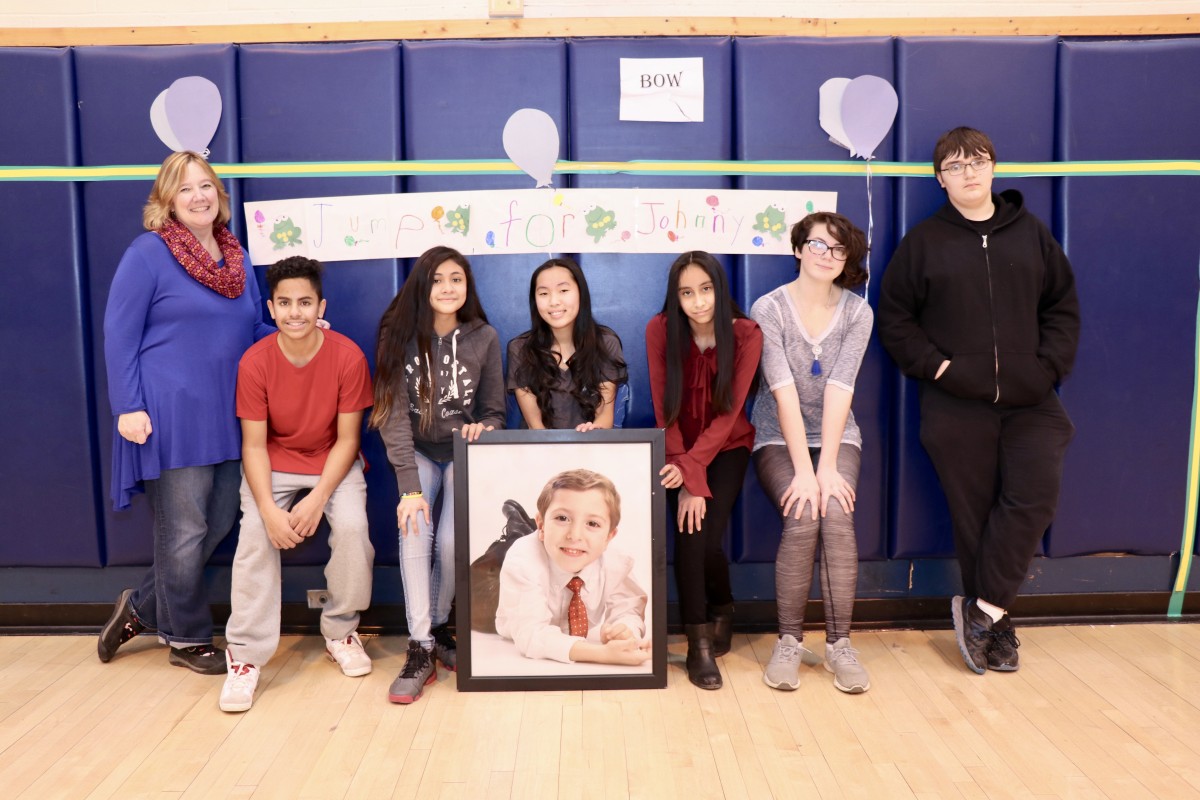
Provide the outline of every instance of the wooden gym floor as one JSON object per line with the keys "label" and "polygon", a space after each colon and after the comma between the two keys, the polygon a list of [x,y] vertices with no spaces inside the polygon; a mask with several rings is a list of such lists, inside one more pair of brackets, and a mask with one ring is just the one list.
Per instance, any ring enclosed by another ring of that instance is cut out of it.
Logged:
{"label": "wooden gym floor", "polygon": [[[873,681],[869,693],[842,695],[822,666],[803,668],[800,689],[789,693],[768,689],[760,679],[774,639],[767,634],[737,635],[733,652],[720,660],[726,687],[716,692],[692,688],[683,670],[684,640],[672,636],[667,690],[528,693],[457,693],[453,675],[443,672],[421,700],[406,708],[386,702],[387,687],[402,665],[405,637],[375,637],[366,645],[376,670],[362,679],[345,678],[324,656],[320,637],[288,636],[264,673],[253,710],[233,716],[216,708],[222,680],[168,666],[165,649],[145,635],[125,646],[110,664],[98,662],[93,636],[0,637],[0,797],[9,798],[500,798],[839,798],[1200,798],[1200,627],[1190,623],[1020,628],[1022,667],[1018,673],[977,676],[965,670],[950,631],[856,631],[853,638]],[[823,653],[823,636],[808,634],[806,646]]]}

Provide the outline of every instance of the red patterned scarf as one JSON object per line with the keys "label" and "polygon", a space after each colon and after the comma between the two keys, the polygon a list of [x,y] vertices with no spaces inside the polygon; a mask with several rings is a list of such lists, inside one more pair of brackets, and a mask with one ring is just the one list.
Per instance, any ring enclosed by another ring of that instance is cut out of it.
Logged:
{"label": "red patterned scarf", "polygon": [[216,229],[215,235],[225,266],[221,268],[192,232],[176,219],[168,219],[157,232],[162,238],[176,259],[189,275],[203,285],[228,298],[235,299],[243,292],[246,278],[243,252],[235,236],[223,225]]}

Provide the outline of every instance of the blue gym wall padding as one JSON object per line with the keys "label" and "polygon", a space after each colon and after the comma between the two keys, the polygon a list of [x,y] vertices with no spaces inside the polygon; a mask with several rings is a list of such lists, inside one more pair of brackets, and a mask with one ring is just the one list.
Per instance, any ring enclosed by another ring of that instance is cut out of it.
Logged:
{"label": "blue gym wall padding", "polygon": [[[176,78],[197,74],[216,82],[225,103],[210,155],[214,162],[505,158],[500,133],[510,113],[525,106],[545,110],[559,125],[561,159],[615,161],[656,159],[845,160],[849,154],[829,142],[817,119],[817,89],[827,78],[877,74],[892,81],[901,100],[895,127],[874,154],[881,160],[928,162],[936,136],[955,125],[979,126],[995,139],[1000,161],[1199,158],[1200,96],[1187,90],[1200,76],[1200,38],[1076,42],[1052,37],[843,39],[703,38],[449,41],[144,47],[0,48],[0,100],[22,120],[0,131],[0,164],[84,165],[157,164],[169,153],[150,127],[149,106]],[[1075,266],[1083,314],[1083,338],[1075,371],[1062,385],[1062,398],[1079,431],[1068,455],[1059,514],[1044,544],[1051,558],[1112,551],[1158,556],[1178,551],[1187,461],[1200,231],[1194,220],[1200,189],[1195,177],[1088,177],[997,180],[997,189],[1018,188],[1032,211],[1052,226]],[[3,390],[7,528],[0,547],[0,567],[139,566],[151,560],[150,516],[143,497],[127,512],[113,513],[109,496],[112,424],[103,359],[103,313],[113,272],[125,248],[137,234],[150,180],[0,184],[0,206],[10,235],[0,240],[9,329],[17,334],[1,368]],[[860,374],[854,406],[865,441],[857,518],[862,559],[943,559],[953,553],[944,499],[919,439],[915,389],[873,341]],[[631,375],[630,427],[653,425],[644,347],[644,323],[660,309],[671,256],[586,254],[579,258],[591,285],[595,317],[621,335]],[[621,57],[703,57],[706,92],[704,123],[620,122],[618,78]],[[230,180],[236,234],[247,240],[241,200],[466,189],[533,188],[533,178],[522,175]],[[329,264],[325,286],[332,325],[358,342],[372,362],[378,316],[401,285],[411,261],[385,259]],[[866,227],[866,179],[595,175],[555,175],[555,187],[657,187],[833,190],[843,213]],[[945,200],[933,178],[874,179],[871,302],[896,242]],[[548,254],[472,256],[479,293],[503,343],[528,327],[528,276]],[[779,521],[751,471],[728,537],[735,569],[760,575],[774,558]],[[395,565],[395,482],[376,433],[367,432],[369,512],[379,564]],[[723,256],[736,298],[744,306],[794,275],[787,257]],[[290,564],[320,563],[323,543],[287,556]],[[912,597],[944,586],[917,569]],[[232,537],[216,559],[229,563]]]}
{"label": "blue gym wall padding", "polygon": [[[1194,177],[1065,178],[1060,195],[1065,243],[1077,275],[1083,319],[1081,344],[1074,372],[1062,387],[1062,398],[1078,430],[1067,456],[1059,512],[1049,538],[1049,555],[1059,556],[1116,551],[1150,554],[1175,552],[1179,547],[1185,496],[1192,389],[1200,232],[1196,211],[1200,206],[1200,182]],[[1060,47],[1058,158],[1073,160],[1200,158],[1200,94],[1193,90],[1200,75],[1200,39],[1106,42],[1066,41]]]}
{"label": "blue gym wall padding", "polygon": [[[88,349],[86,281],[79,245],[82,223],[78,202],[79,186],[65,183],[7,183],[0,186],[0,217],[5,220],[0,241],[0,297],[5,298],[3,330],[9,335],[0,358],[0,441],[4,441],[4,466],[0,473],[0,503],[5,509],[5,535],[0,536],[0,566],[100,566],[101,546],[89,405],[91,355]],[[78,165],[72,51],[61,49],[0,48],[0,105],[9,116],[9,123],[0,127],[0,162],[15,165]]]}

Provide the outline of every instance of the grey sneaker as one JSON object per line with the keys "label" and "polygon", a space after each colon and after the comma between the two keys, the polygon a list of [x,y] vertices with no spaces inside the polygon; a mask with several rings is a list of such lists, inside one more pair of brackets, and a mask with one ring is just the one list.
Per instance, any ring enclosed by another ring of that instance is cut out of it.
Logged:
{"label": "grey sneaker", "polygon": [[862,693],[870,688],[869,678],[865,668],[858,662],[858,651],[851,646],[849,639],[843,637],[832,644],[826,643],[825,668],[834,675],[834,686],[845,693]]}
{"label": "grey sneaker", "polygon": [[388,698],[392,703],[411,704],[420,698],[426,685],[435,681],[437,677],[436,668],[431,652],[424,649],[419,642],[409,640],[406,656],[406,662],[402,670],[390,686]]}
{"label": "grey sneaker", "polygon": [[797,689],[799,685],[799,667],[804,654],[810,652],[791,634],[784,634],[777,639],[770,659],[764,671],[763,681],[772,688],[789,691]]}

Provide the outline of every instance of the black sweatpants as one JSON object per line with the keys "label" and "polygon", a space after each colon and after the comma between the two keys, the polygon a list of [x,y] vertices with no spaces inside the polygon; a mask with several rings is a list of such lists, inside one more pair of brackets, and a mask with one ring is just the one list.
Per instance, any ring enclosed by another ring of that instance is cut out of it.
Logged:
{"label": "black sweatpants", "polygon": [[724,605],[732,602],[728,560],[723,548],[723,540],[733,507],[741,489],[750,454],[748,448],[740,447],[718,453],[707,469],[707,480],[712,497],[707,500],[705,517],[698,532],[690,534],[679,530],[677,525],[679,489],[668,490],[668,527],[676,529],[674,565],[681,619],[684,625],[703,624],[707,621],[707,605]]}
{"label": "black sweatpants", "polygon": [[1012,606],[1024,581],[1038,544],[1056,513],[1065,453],[1075,430],[1056,393],[1052,392],[1036,406],[1008,407],[955,397],[925,382],[920,387],[921,441],[933,462],[948,503],[965,594],[1007,609]]}

